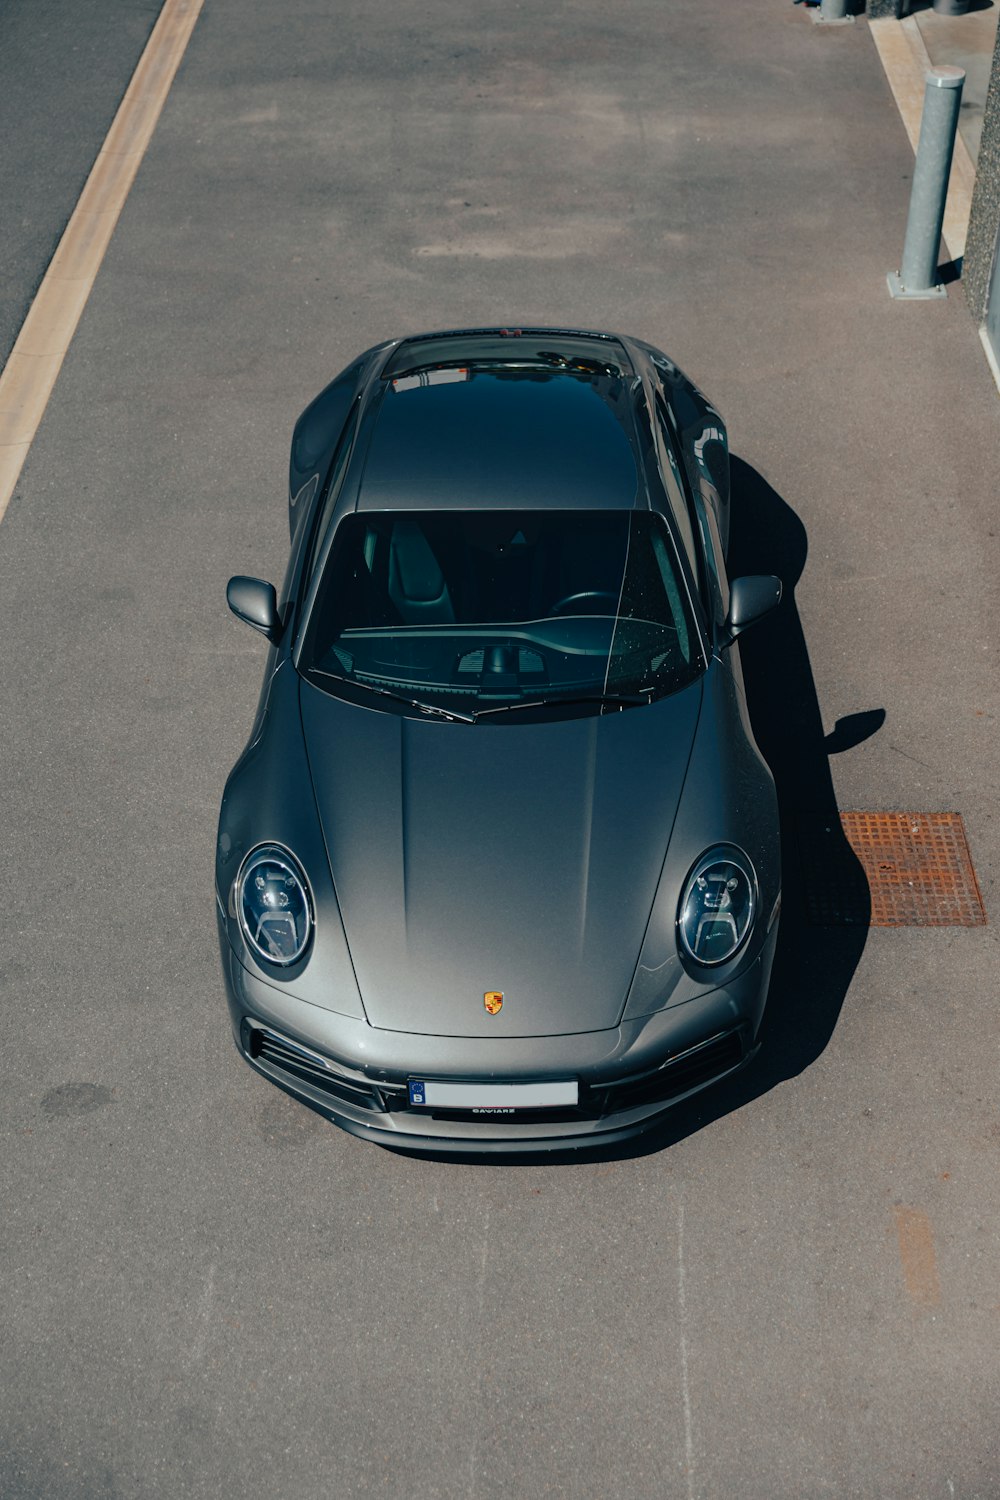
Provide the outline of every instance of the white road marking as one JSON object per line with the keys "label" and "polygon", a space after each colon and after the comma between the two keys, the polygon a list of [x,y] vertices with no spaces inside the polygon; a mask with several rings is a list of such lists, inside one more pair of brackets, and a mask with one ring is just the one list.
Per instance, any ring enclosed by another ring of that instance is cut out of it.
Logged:
{"label": "white road marking", "polygon": [[197,1304],[197,1328],[194,1340],[185,1363],[189,1369],[200,1363],[206,1351],[210,1319],[215,1298],[214,1293],[217,1265],[214,1261],[210,1266],[205,1285]]}
{"label": "white road marking", "polygon": [[[482,1246],[476,1292],[476,1336],[473,1346],[476,1352],[477,1360],[473,1394],[473,1413],[479,1409],[482,1383],[482,1364],[478,1357],[482,1325],[488,1257],[490,1212],[488,1203],[485,1209]],[[469,1500],[474,1500],[476,1492],[476,1474],[478,1421],[474,1415],[471,1425],[468,1490]]]}
{"label": "white road marking", "polygon": [[28,313],[0,379],[0,521],[4,515],[126,199],[151,138],[174,77],[203,4],[203,0],[166,0],[69,222]]}
{"label": "white road marking", "polygon": [[678,1208],[678,1295],[682,1389],[684,1422],[685,1467],[689,1500],[695,1500],[694,1474],[693,1436],[688,1361],[684,1247],[684,1207],[682,1201]]}

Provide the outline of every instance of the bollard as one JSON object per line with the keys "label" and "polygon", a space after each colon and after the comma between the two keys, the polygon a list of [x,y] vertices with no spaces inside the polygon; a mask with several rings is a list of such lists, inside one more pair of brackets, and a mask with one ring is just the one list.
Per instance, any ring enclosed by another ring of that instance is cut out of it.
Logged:
{"label": "bollard", "polygon": [[892,297],[922,299],[946,296],[945,289],[938,279],[937,264],[951,164],[965,73],[960,67],[942,66],[927,70],[923,111],[900,271],[887,276]]}
{"label": "bollard", "polygon": [[854,24],[855,16],[849,12],[848,0],[821,0],[819,7],[811,9],[809,13],[814,21],[822,24],[841,25]]}

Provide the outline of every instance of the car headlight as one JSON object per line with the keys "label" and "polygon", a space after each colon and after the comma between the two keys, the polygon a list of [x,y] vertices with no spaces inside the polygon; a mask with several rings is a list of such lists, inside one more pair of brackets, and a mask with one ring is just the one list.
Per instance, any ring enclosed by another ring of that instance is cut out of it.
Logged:
{"label": "car headlight", "polygon": [[312,904],[305,877],[294,858],[288,851],[276,845],[265,845],[253,850],[244,861],[236,880],[235,891],[236,912],[244,936],[254,955],[268,964],[283,966],[294,964],[303,956],[311,939],[313,924]]}
{"label": "car headlight", "polygon": [[693,867],[684,886],[678,911],[677,930],[682,954],[701,966],[716,966],[731,959],[747,939],[757,909],[757,881],[751,861],[741,850],[731,845],[719,845],[705,851]]}

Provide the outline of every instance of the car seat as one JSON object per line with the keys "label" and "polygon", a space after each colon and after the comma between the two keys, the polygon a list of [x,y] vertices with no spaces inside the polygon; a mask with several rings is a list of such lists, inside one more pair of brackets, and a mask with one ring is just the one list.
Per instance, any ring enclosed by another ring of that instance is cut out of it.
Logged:
{"label": "car seat", "polygon": [[397,520],[393,527],[389,553],[388,593],[404,624],[455,623],[455,614],[445,579],[434,553],[418,523],[411,520]]}

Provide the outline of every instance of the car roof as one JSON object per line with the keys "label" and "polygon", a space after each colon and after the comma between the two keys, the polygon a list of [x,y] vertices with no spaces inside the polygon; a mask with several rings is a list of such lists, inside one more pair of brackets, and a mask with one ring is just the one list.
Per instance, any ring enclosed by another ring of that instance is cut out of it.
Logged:
{"label": "car roof", "polygon": [[633,408],[634,367],[622,343],[610,336],[543,330],[477,330],[407,339],[395,348],[379,375],[374,418],[357,495],[358,509],[619,509],[648,504],[638,453]]}

